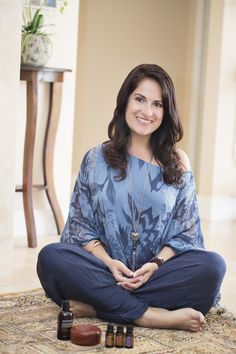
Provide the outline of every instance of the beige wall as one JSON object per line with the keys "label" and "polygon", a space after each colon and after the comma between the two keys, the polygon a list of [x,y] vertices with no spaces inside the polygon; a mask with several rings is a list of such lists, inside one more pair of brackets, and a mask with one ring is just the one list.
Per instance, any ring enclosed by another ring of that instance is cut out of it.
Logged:
{"label": "beige wall", "polygon": [[[78,65],[77,104],[74,132],[72,183],[76,177],[82,157],[90,147],[107,139],[107,126],[113,114],[117,92],[125,76],[135,65],[145,62],[155,62],[164,67],[172,77],[176,88],[177,98],[185,132],[184,138],[180,145],[189,154],[196,180],[202,217],[207,219],[236,218],[235,168],[235,140],[235,51],[236,25],[235,0],[151,0],[147,1],[139,0],[122,1],[110,0],[81,0],[80,15]],[[225,212],[221,213],[223,204]]]}
{"label": "beige wall", "polygon": [[[197,0],[151,0],[147,1],[139,0],[99,0],[81,0],[80,7],[79,41],[78,62],[77,113],[74,130],[73,169],[73,179],[77,174],[82,156],[90,147],[107,139],[107,127],[114,111],[116,95],[124,78],[133,67],[141,63],[157,63],[164,67],[171,75],[175,84],[179,106],[185,128],[188,130],[192,90],[197,90],[193,85],[192,77],[193,65],[193,54],[195,34],[196,17],[199,10]],[[188,147],[189,143],[187,134],[182,146]]]}
{"label": "beige wall", "polygon": [[203,77],[204,84],[202,92],[202,104],[201,125],[199,131],[198,158],[198,188],[200,204],[202,213],[206,219],[236,219],[236,165],[235,152],[236,130],[236,0],[215,0],[209,2],[208,23],[208,27],[206,33],[206,38],[205,63]]}
{"label": "beige wall", "polygon": [[214,194],[220,196],[224,195],[230,197],[236,197],[236,0],[225,0],[225,7],[223,25],[222,40],[221,61],[219,83],[219,92],[218,109],[215,149],[215,161],[214,176],[215,176],[213,188]]}
{"label": "beige wall", "polygon": [[1,122],[0,137],[0,163],[1,167],[0,172],[0,234],[1,244],[4,239],[12,240],[13,216],[13,210],[15,190],[15,182],[14,178],[15,174],[16,150],[16,125],[18,113],[19,95],[19,79],[20,57],[20,28],[21,14],[20,16],[21,3],[16,0],[2,0],[0,4],[1,17],[0,26],[0,44],[1,48],[0,63],[1,70],[0,83],[0,95],[1,99],[0,106],[0,118]]}
{"label": "beige wall", "polygon": [[202,106],[202,110],[200,118],[201,124],[198,144],[197,149],[199,152],[198,159],[198,189],[200,194],[207,196],[211,196],[213,191],[214,167],[215,143],[217,126],[216,126],[218,110],[219,94],[219,82],[221,58],[222,36],[223,17],[224,9],[224,2],[221,0],[216,0],[214,1],[210,1],[208,12],[208,17],[205,41],[204,71],[202,74],[203,81],[201,98]]}
{"label": "beige wall", "polygon": [[[116,94],[124,78],[131,68],[142,62],[156,62],[163,66],[171,75],[176,87],[180,110],[184,120],[186,136],[183,146],[194,162],[194,155],[198,157],[198,163],[193,163],[202,210],[202,214],[209,218],[216,218],[221,214],[227,218],[235,219],[236,138],[235,77],[235,49],[236,17],[235,0],[151,0],[147,1],[135,0],[81,0],[80,14],[78,64],[78,73],[76,72],[78,23],[79,1],[71,0],[64,14],[59,16],[48,12],[48,21],[56,24],[56,34],[53,38],[53,56],[47,65],[70,68],[74,71],[66,75],[64,87],[62,108],[56,146],[54,173],[57,193],[65,218],[67,214],[71,189],[84,152],[92,146],[107,139],[107,126],[114,110]],[[14,196],[16,198],[14,219],[15,223],[15,234],[25,235],[24,215],[22,209],[21,196],[14,193],[15,184],[21,184],[23,144],[25,120],[25,88],[23,83],[19,87],[21,1],[13,0],[2,0],[0,6],[2,16],[7,21],[2,21],[0,34],[1,52],[0,62],[2,69],[0,87],[1,98],[0,111],[1,126],[0,135],[1,142],[0,155],[1,162],[0,199],[0,238],[11,240],[13,224]],[[47,88],[41,86],[36,159],[34,169],[35,181],[40,182],[42,177],[41,162],[41,141],[47,105]],[[40,233],[55,233],[55,226],[45,197],[42,193],[35,198],[37,229]],[[11,24],[11,42],[6,35],[8,25]],[[77,86],[76,99],[73,94],[77,77]],[[74,108],[75,100],[77,115],[74,123]]]}

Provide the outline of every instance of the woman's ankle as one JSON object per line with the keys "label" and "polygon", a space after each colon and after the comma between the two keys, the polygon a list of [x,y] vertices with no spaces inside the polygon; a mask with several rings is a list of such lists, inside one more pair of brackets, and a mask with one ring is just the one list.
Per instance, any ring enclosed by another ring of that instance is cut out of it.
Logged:
{"label": "woman's ankle", "polygon": [[141,317],[133,322],[138,325],[143,327],[165,329],[177,329],[191,331],[200,331],[203,329],[206,322],[204,317],[202,313],[191,308],[185,308],[177,310],[171,311],[165,309],[149,307],[142,317]]}

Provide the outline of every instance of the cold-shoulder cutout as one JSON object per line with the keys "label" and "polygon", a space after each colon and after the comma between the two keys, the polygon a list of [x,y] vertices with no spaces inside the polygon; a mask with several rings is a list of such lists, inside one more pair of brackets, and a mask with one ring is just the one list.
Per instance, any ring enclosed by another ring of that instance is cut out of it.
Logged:
{"label": "cold-shoulder cutout", "polygon": [[176,151],[180,159],[181,164],[183,167],[185,171],[186,172],[190,172],[191,170],[191,166],[190,161],[188,156],[182,149],[178,148],[177,147]]}

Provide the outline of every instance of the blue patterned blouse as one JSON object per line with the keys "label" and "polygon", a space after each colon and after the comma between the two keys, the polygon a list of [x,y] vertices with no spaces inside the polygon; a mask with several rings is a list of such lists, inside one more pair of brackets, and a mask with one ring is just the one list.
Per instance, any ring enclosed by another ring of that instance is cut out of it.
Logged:
{"label": "blue patterned blouse", "polygon": [[[84,246],[90,241],[96,239],[100,240],[111,257],[120,260],[131,269],[131,260],[132,242],[130,236],[132,230],[131,211],[131,200],[130,185],[128,177],[120,181],[113,179],[119,173],[108,165],[104,159],[102,145],[98,145],[86,154],[81,165],[81,169],[75,186],[71,201],[68,219],[61,237],[61,242],[73,243],[79,246]],[[138,268],[149,260],[165,246],[169,246],[177,253],[187,250],[204,248],[196,198],[194,179],[191,172],[185,172],[183,176],[183,185],[180,189],[174,185],[166,185],[163,180],[163,168],[153,164],[150,168],[145,190],[140,222],[137,228],[140,236],[137,246],[136,267]],[[149,167],[148,163],[136,157],[129,155],[129,165],[131,174],[135,217],[137,221],[145,178]]]}

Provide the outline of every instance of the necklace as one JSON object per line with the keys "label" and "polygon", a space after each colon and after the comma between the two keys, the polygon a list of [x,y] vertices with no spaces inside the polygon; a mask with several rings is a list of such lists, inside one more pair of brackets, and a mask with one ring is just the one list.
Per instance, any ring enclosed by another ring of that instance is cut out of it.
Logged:
{"label": "necklace", "polygon": [[131,201],[131,214],[132,230],[130,236],[131,239],[133,244],[131,260],[131,270],[135,272],[136,260],[136,254],[137,244],[140,237],[139,232],[138,234],[137,228],[140,222],[141,213],[143,205],[145,191],[149,173],[150,171],[152,158],[151,158],[148,166],[144,182],[141,198],[140,204],[140,208],[138,210],[138,214],[137,223],[135,223],[134,206],[133,190],[132,185],[132,181],[131,174],[129,166],[129,163],[127,166],[127,172],[130,189]]}

